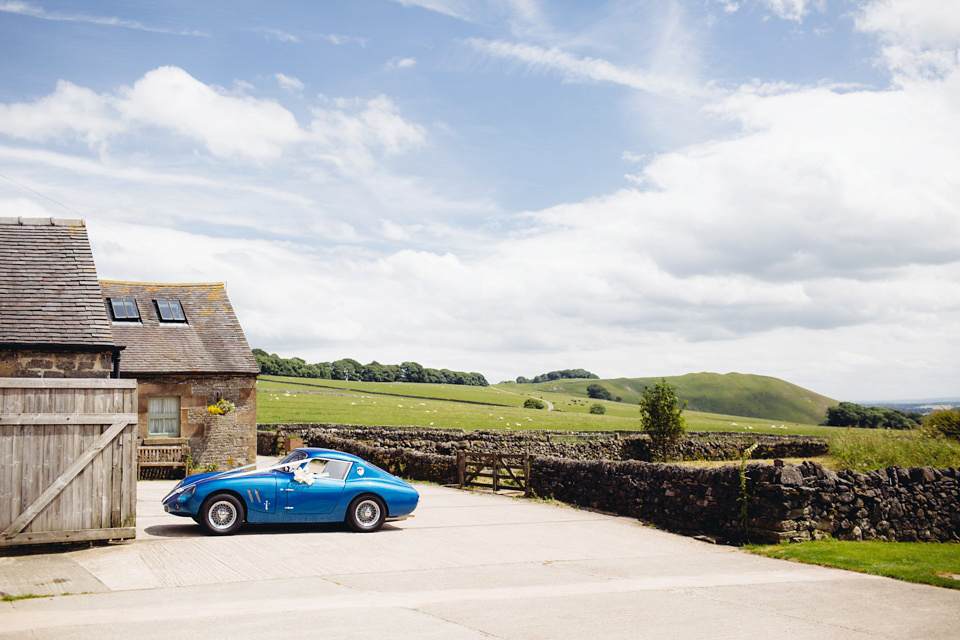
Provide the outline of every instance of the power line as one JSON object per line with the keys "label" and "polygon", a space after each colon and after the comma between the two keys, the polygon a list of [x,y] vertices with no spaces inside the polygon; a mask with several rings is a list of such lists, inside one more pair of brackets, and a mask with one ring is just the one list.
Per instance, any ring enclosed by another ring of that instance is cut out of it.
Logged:
{"label": "power line", "polygon": [[[0,173],[0,177],[30,192],[51,202],[83,219],[89,219],[118,235],[119,237],[130,240],[129,236],[95,218],[88,215],[87,216],[68,206],[30,187],[15,180],[4,174]],[[187,263],[180,263],[213,281],[218,281],[215,277]],[[146,249],[155,255],[166,258],[164,254],[147,246]],[[225,287],[227,282],[224,282]]]}

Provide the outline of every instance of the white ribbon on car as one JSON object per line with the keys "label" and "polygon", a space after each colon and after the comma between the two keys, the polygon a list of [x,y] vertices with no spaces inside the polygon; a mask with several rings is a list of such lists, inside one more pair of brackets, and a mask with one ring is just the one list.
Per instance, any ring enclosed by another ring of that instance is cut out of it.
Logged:
{"label": "white ribbon on car", "polygon": [[[305,471],[304,466],[310,461],[309,457],[298,460],[281,464],[277,464],[261,469],[252,469],[245,471],[244,470],[257,465],[253,463],[204,478],[196,482],[180,486],[171,491],[167,498],[171,495],[176,495],[196,484],[210,480],[219,479],[226,476],[237,477],[242,477],[261,473],[273,470],[279,470],[290,471],[292,467],[295,481],[305,483],[309,485],[313,483],[313,475]],[[305,479],[298,479],[298,477]]]}
{"label": "white ribbon on car", "polygon": [[293,481],[305,484],[309,486],[314,483],[314,475],[310,472],[305,469],[302,466],[294,470]]}

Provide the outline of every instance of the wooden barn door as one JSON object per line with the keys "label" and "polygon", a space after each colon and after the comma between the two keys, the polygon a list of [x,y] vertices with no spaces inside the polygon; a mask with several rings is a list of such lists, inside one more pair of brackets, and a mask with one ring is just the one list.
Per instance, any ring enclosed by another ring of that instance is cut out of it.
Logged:
{"label": "wooden barn door", "polygon": [[0,378],[0,546],[40,543],[134,538],[136,525],[137,385],[135,380],[99,379],[36,379]]}

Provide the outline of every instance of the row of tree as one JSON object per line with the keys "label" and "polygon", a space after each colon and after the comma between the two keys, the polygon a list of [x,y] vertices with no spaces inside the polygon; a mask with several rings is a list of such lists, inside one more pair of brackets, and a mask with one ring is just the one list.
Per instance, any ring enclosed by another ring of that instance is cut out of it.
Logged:
{"label": "row of tree", "polygon": [[398,365],[384,365],[374,361],[366,365],[349,358],[335,361],[310,364],[298,357],[285,358],[254,348],[253,353],[262,374],[292,377],[313,378],[352,381],[432,383],[478,386],[488,386],[488,382],[482,374],[474,372],[464,372],[424,367],[416,362],[404,362]]}
{"label": "row of tree", "polygon": [[849,402],[842,402],[838,405],[827,409],[827,416],[824,425],[829,426],[881,429],[894,429],[899,430],[919,428],[923,420],[923,415],[916,412],[905,412],[900,410],[881,407],[869,407]]}
{"label": "row of tree", "polygon": [[562,379],[599,379],[599,376],[584,369],[568,369],[553,371],[538,375],[531,379],[519,375],[516,379],[517,384],[532,383],[539,383]]}

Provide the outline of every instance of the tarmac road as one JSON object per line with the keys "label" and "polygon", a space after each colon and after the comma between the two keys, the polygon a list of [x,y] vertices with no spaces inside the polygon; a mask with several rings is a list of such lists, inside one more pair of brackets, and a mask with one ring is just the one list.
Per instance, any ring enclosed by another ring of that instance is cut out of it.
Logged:
{"label": "tarmac road", "polygon": [[73,594],[0,603],[0,638],[79,639],[200,637],[205,638],[478,638],[531,639],[535,638],[770,639],[960,638],[960,592],[753,556],[745,552],[659,531],[631,520],[551,504],[418,484],[422,497],[415,519],[388,525],[376,534],[355,534],[340,526],[248,527],[229,539],[207,537],[193,521],[164,514],[158,501],[175,482],[155,481],[138,483],[138,539],[124,543],[0,557],[0,593]]}

